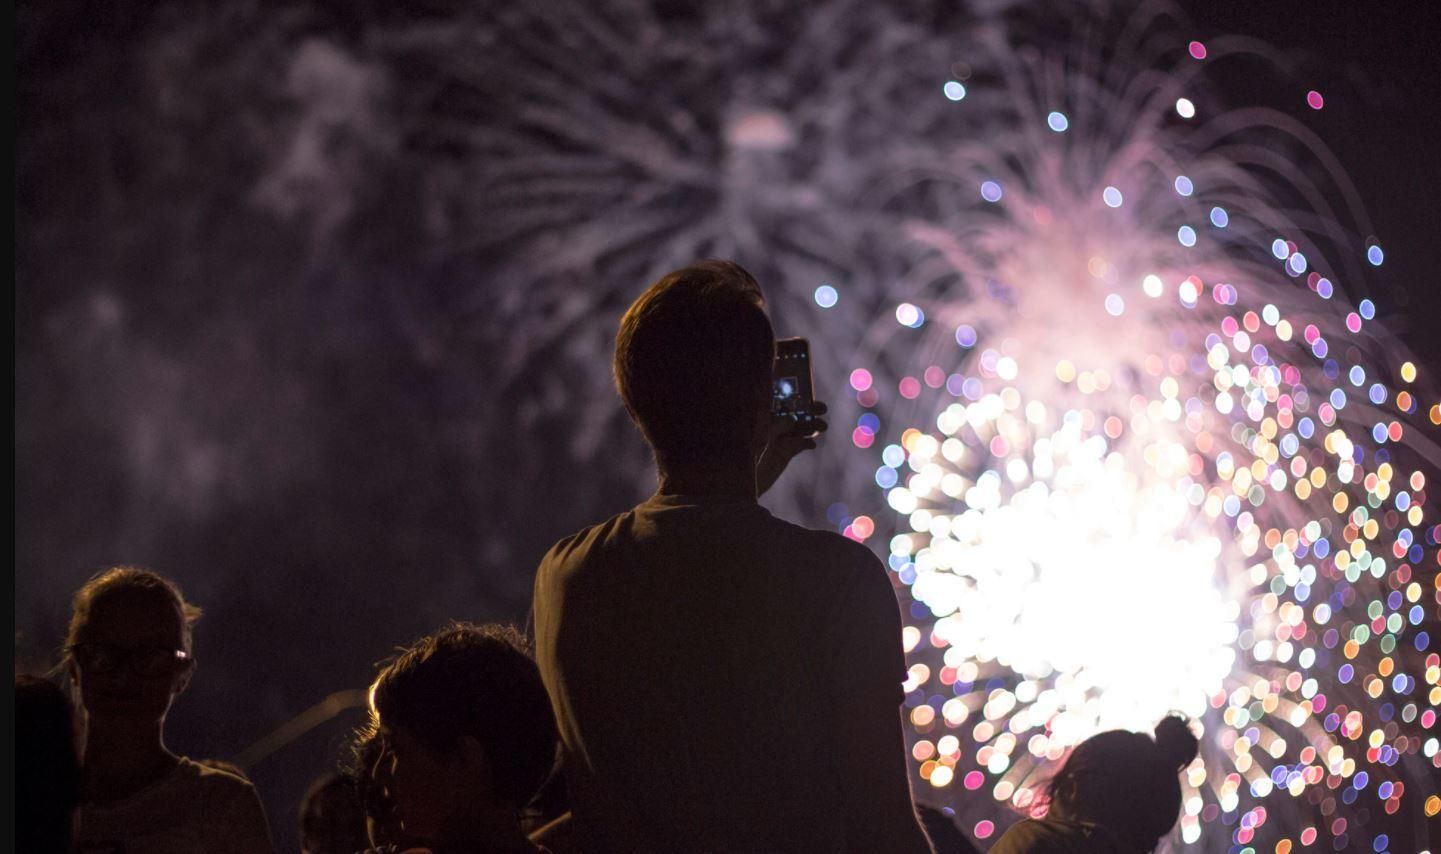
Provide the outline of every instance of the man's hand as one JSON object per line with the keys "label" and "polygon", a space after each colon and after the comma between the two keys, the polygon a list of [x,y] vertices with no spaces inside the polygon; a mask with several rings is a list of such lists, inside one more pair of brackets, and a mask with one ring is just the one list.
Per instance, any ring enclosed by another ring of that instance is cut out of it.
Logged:
{"label": "man's hand", "polygon": [[766,448],[757,464],[756,471],[757,495],[763,495],[772,487],[794,457],[817,446],[817,438],[828,429],[828,422],[822,417],[827,411],[826,405],[818,401],[813,403],[812,432],[807,435],[795,434],[796,422],[787,417],[777,417],[772,419]]}

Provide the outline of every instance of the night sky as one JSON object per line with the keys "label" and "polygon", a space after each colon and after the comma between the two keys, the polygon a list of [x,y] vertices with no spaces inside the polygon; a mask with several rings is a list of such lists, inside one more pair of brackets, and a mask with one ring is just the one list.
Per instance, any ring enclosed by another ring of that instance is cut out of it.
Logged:
{"label": "night sky", "polygon": [[[1432,96],[1441,86],[1441,63],[1434,50],[1434,35],[1441,26],[1441,9],[1429,2],[1370,3],[1280,1],[1261,4],[1190,2],[1184,4],[1201,32],[1247,34],[1271,43],[1294,64],[1295,83],[1288,87],[1272,75],[1248,75],[1238,68],[1220,77],[1225,90],[1234,103],[1268,104],[1305,119],[1336,156],[1355,185],[1388,255],[1385,266],[1374,279],[1378,316],[1430,365],[1441,364],[1441,342],[1434,333],[1441,311],[1441,291],[1428,284],[1437,278],[1436,216],[1441,200],[1441,159],[1436,152],[1441,133],[1441,108]],[[1326,106],[1318,113],[1305,107],[1305,89],[1322,91]]]}
{"label": "night sky", "polygon": [[[116,563],[145,565],[172,576],[206,613],[197,630],[198,675],[170,716],[169,746],[191,756],[230,758],[332,692],[364,686],[389,651],[450,619],[525,621],[534,564],[554,540],[643,499],[651,485],[645,450],[621,419],[569,413],[572,396],[604,400],[609,340],[628,295],[623,288],[587,307],[577,331],[558,335],[516,320],[568,307],[530,307],[486,249],[465,249],[467,227],[488,240],[486,214],[457,204],[442,223],[428,200],[464,173],[463,158],[421,133],[439,105],[476,122],[492,107],[450,102],[423,57],[378,52],[372,33],[422,20],[444,27],[444,9],[402,14],[368,3],[360,21],[346,4],[263,4],[263,13],[228,11],[247,4],[148,4],[142,12],[22,2],[17,13],[16,268],[16,664],[47,667],[63,637],[70,593],[95,571]],[[1186,1],[1195,39],[1242,32],[1275,44],[1292,64],[1290,76],[1233,69],[1215,80],[1228,104],[1269,104],[1303,119],[1329,146],[1356,185],[1387,259],[1368,284],[1381,321],[1414,350],[1423,369],[1441,370],[1438,203],[1441,198],[1441,74],[1432,43],[1441,27],[1437,4],[1325,2],[1218,3]],[[335,759],[361,712],[350,709],[253,767],[280,850],[293,850],[298,797]],[[824,501],[800,499],[803,523],[824,527]],[[1319,115],[1304,105],[1308,87],[1326,96]],[[505,371],[518,350],[529,360],[516,378]]]}

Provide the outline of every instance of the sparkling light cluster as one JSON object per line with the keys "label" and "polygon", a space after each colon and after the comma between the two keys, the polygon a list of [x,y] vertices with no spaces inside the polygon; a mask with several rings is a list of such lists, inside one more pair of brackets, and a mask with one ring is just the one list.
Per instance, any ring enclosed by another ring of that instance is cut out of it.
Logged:
{"label": "sparkling light cluster", "polygon": [[[1330,395],[1307,416],[1309,396],[1297,383],[1283,387],[1286,367],[1242,366],[1243,380],[1223,349],[1213,347],[1205,362],[1210,404],[1179,403],[1177,377],[1162,374],[1154,398],[1133,397],[1127,417],[1069,408],[1058,418],[1010,384],[982,393],[992,372],[950,383],[957,392],[928,432],[912,428],[883,448],[875,479],[901,523],[889,544],[889,564],[915,600],[904,640],[913,661],[906,686],[921,777],[934,787],[982,788],[1022,809],[1035,805],[1047,764],[1090,734],[1109,728],[1144,729],[1171,709],[1204,719],[1211,739],[1188,773],[1181,837],[1198,841],[1203,821],[1241,813],[1235,842],[1245,845],[1266,821],[1268,796],[1310,798],[1333,839],[1345,838],[1346,811],[1371,783],[1378,810],[1396,813],[1409,784],[1393,768],[1409,756],[1437,768],[1436,709],[1441,700],[1435,644],[1422,625],[1435,598],[1435,527],[1424,528],[1425,474],[1416,469],[1403,477],[1383,453],[1370,471],[1357,465],[1357,446],[1338,428]],[[1250,449],[1243,462],[1206,429],[1230,421],[1227,446]],[[863,516],[845,528],[856,539],[877,526]],[[1291,527],[1263,526],[1269,502]],[[1318,832],[1310,825],[1296,828],[1298,843]],[[1216,404],[1233,392],[1244,404]],[[1064,362],[1058,375],[1077,376]]]}
{"label": "sparkling light cluster", "polygon": [[[1186,454],[1178,444],[1149,443],[1134,461],[1113,449],[1090,413],[1067,411],[1056,426],[1045,406],[1008,387],[970,403],[953,403],[940,413],[935,434],[912,429],[885,449],[876,482],[894,484],[906,470],[906,485],[888,489],[889,506],[908,520],[910,530],[890,540],[890,564],[934,618],[926,645],[943,652],[938,681],[957,693],[941,705],[943,721],[954,728],[976,711],[986,722],[1008,717],[1011,734],[1034,732],[1021,747],[1036,757],[1056,758],[1086,735],[1108,728],[1147,728],[1171,708],[1199,717],[1206,709],[1198,684],[1218,693],[1233,664],[1238,608],[1215,588],[1213,567],[1222,545],[1205,527],[1193,524],[1196,512],[1176,477],[1185,470]],[[1012,766],[1016,740],[1006,738],[991,752],[985,768],[997,774]],[[930,667],[918,662],[906,687],[915,689],[929,681]],[[931,729],[930,706],[921,704],[911,714],[918,728]],[[923,766],[921,775],[936,785],[946,782],[946,770]],[[1155,601],[1191,603],[1185,611],[1171,612],[1151,607]],[[904,638],[909,652],[921,646],[921,631],[912,626]],[[917,757],[934,752],[924,740],[917,745]],[[1004,689],[979,687],[999,678]]]}
{"label": "sparkling light cluster", "polygon": [[[1371,299],[1346,306],[1337,269],[1354,281],[1385,260],[1378,243],[1320,234],[1287,221],[1275,193],[1222,151],[1187,146],[1189,128],[1142,122],[1109,162],[1077,134],[1093,89],[1078,85],[1079,105],[1023,107],[1007,175],[981,157],[980,205],[951,221],[912,228],[959,277],[956,285],[906,293],[883,345],[849,371],[850,394],[860,410],[850,438],[880,460],[872,475],[888,511],[852,517],[846,504],[831,508],[838,530],[885,550],[897,584],[909,593],[907,702],[919,777],[964,813],[967,791],[983,790],[1020,811],[1044,810],[1043,785],[1070,748],[1088,736],[1111,727],[1146,730],[1172,709],[1196,717],[1204,734],[1201,754],[1183,775],[1184,804],[1176,842],[1212,851],[1393,850],[1385,815],[1436,816],[1441,662],[1436,651],[1439,525],[1427,507],[1441,405],[1423,406],[1417,367],[1380,327]],[[1170,108],[1185,121],[1205,119],[1177,72],[1135,106],[1140,117]],[[1196,41],[1174,47],[1193,62],[1225,55]],[[1092,166],[1079,180],[1055,165],[1082,160]],[[982,838],[996,829],[988,819],[970,828]],[[972,81],[971,101],[987,94]]]}

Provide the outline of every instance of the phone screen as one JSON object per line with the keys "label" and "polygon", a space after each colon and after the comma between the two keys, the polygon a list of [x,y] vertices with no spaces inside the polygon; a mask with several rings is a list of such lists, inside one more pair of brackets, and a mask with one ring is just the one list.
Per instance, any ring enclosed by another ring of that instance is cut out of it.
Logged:
{"label": "phone screen", "polygon": [[802,337],[777,340],[774,369],[773,414],[790,416],[799,422],[808,423],[813,417],[813,386],[808,341]]}

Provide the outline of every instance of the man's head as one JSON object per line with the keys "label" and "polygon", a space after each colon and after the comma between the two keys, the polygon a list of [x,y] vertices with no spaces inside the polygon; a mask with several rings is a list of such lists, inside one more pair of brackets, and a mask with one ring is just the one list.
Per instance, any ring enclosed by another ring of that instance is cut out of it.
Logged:
{"label": "man's head", "polygon": [[384,747],[374,769],[391,796],[405,832],[423,840],[445,839],[448,828],[478,803],[524,808],[552,771],[558,734],[546,691],[521,634],[507,627],[457,623],[412,645],[381,671],[371,689],[372,726]]}
{"label": "man's head", "polygon": [[775,343],[760,287],[749,273],[731,261],[707,260],[666,275],[645,291],[626,312],[617,335],[614,368],[618,389],[626,408],[664,466],[736,460],[757,452],[758,425],[764,426],[769,408]]}

